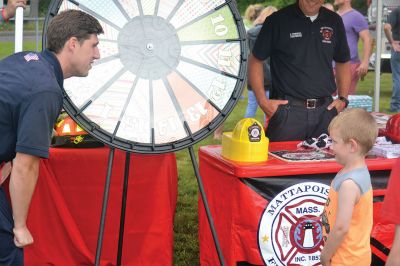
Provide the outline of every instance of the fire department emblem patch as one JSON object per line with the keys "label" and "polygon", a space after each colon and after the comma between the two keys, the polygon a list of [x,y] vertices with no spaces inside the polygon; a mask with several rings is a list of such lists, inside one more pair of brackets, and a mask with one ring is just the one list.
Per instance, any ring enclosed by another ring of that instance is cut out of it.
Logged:
{"label": "fire department emblem patch", "polygon": [[320,29],[320,33],[321,33],[323,40],[322,38],[322,42],[327,43],[331,43],[332,38],[333,34],[333,29],[330,27],[321,27]]}
{"label": "fire department emblem patch", "polygon": [[258,231],[258,242],[261,255],[265,265],[296,266],[320,265],[320,255],[323,245],[322,224],[320,220],[329,191],[329,186],[321,183],[311,182],[307,182],[297,184],[286,189],[277,195],[274,199],[270,201],[261,218]]}

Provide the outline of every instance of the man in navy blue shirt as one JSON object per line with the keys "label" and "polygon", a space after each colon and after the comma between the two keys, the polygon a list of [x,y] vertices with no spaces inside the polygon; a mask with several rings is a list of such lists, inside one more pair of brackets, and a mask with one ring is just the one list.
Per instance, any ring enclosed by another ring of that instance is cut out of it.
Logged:
{"label": "man in navy blue shirt", "polygon": [[47,50],[40,53],[27,52],[17,53],[0,61],[0,170],[3,165],[3,177],[8,162],[12,161],[9,189],[12,209],[9,205],[2,188],[0,188],[0,265],[23,265],[23,256],[22,247],[33,243],[33,238],[26,225],[29,206],[36,184],[38,176],[40,158],[48,158],[50,141],[53,125],[61,109],[63,98],[62,88],[64,79],[74,76],[86,77],[94,60],[99,58],[98,41],[97,35],[103,33],[102,27],[95,18],[81,11],[75,10],[69,10],[56,15],[49,25],[47,32]]}
{"label": "man in navy blue shirt", "polygon": [[[344,26],[340,16],[322,6],[325,0],[299,0],[294,4],[286,7],[274,13],[265,20],[249,59],[249,80],[260,106],[270,120],[266,133],[271,141],[302,140],[318,136],[326,132],[331,119],[346,107],[348,103],[347,97],[350,84],[350,58]],[[263,86],[263,72],[262,61],[269,57],[270,62],[272,81],[272,89],[270,93],[270,100],[266,98]],[[339,96],[334,102],[331,96],[336,90],[337,83]],[[332,67],[332,61],[336,61],[336,83]]]}

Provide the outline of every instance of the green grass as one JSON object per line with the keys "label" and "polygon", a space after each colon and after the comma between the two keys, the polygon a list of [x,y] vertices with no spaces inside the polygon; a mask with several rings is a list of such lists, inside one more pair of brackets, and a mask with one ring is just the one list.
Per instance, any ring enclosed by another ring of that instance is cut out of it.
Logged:
{"label": "green grass", "polygon": [[[9,23],[4,23],[0,24],[0,31],[14,31],[15,26],[14,21],[10,21]],[[35,22],[31,21],[24,23],[24,30],[32,31],[35,30]],[[41,20],[38,23],[38,27],[40,31],[43,28],[44,22],[45,21]]]}
{"label": "green grass", "polygon": [[[177,152],[176,153],[179,174],[178,189],[178,198],[177,207],[174,224],[174,265],[182,266],[186,265],[190,266],[199,265],[199,252],[197,232],[198,228],[197,205],[197,182],[193,172],[192,164],[187,149]],[[390,74],[381,74],[381,86],[380,111],[384,112],[388,112],[391,93],[392,83]],[[247,99],[240,100],[225,122],[224,125],[224,131],[232,131],[236,123],[243,117],[247,103]],[[373,97],[374,89],[374,72],[370,72],[364,80],[359,82],[357,94],[369,95]],[[0,44],[0,59],[13,52],[13,43],[6,42]],[[210,136],[193,147],[197,156],[199,146],[219,144],[219,141],[214,140],[212,136]],[[35,44],[31,42],[26,42],[23,49],[34,49]],[[258,109],[256,117],[261,123],[263,117],[262,112]],[[245,90],[244,95],[248,95]]]}
{"label": "green grass", "polygon": [[[14,53],[14,43],[13,41],[9,42],[1,42],[1,37],[0,39],[0,59],[4,58],[5,57]],[[28,42],[24,42],[23,45],[23,50],[27,50],[34,51],[36,50],[36,46],[35,42],[30,41]],[[38,46],[39,50],[41,50],[41,43],[39,43]]]}
{"label": "green grass", "polygon": [[[390,102],[392,91],[392,80],[391,73],[385,73],[380,75],[380,94],[379,111],[382,112],[389,113],[390,106]],[[358,85],[357,94],[364,95],[368,95],[374,98],[375,76],[375,72],[369,72],[367,76],[365,77],[364,81],[359,81]],[[373,109],[374,111],[374,106]]]}

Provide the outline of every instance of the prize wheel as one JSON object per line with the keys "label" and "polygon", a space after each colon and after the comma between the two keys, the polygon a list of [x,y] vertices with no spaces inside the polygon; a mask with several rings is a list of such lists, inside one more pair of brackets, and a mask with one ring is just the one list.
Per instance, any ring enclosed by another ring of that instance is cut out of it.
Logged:
{"label": "prize wheel", "polygon": [[127,151],[142,153],[161,153],[174,151],[190,146],[206,137],[221,124],[234,107],[242,92],[246,71],[247,48],[245,38],[245,30],[234,1],[214,0],[71,0],[52,0],[44,25],[43,43],[45,48],[47,28],[51,20],[57,13],[70,9],[78,9],[90,14],[98,19],[105,32],[99,36],[100,59],[95,61],[87,77],[74,77],[64,80],[64,109],[87,132],[107,145]]}

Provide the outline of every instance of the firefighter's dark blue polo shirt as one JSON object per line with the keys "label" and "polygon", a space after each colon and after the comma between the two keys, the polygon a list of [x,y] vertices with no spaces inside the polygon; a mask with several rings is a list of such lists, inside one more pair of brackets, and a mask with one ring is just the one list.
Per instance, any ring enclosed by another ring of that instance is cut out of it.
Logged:
{"label": "firefighter's dark blue polo shirt", "polygon": [[47,158],[49,153],[50,140],[53,126],[61,110],[63,97],[62,91],[63,81],[63,76],[61,67],[55,55],[48,51],[41,52],[43,53],[24,52],[11,55],[0,62],[0,163],[12,160],[15,156],[17,152]]}
{"label": "firefighter's dark blue polo shirt", "polygon": [[273,98],[278,98],[288,95],[297,99],[319,98],[329,96],[336,90],[335,81],[332,68],[332,61],[343,63],[349,61],[350,57],[344,26],[341,17],[335,13],[329,11],[325,8],[321,7],[317,18],[313,22],[303,14],[297,3],[284,8],[274,13],[266,19],[253,49],[253,55],[261,61],[271,57],[271,72],[273,84]]}
{"label": "firefighter's dark blue polo shirt", "polygon": [[[63,76],[61,67],[55,55],[48,51],[41,52],[43,53],[24,52],[11,55],[0,62],[0,163],[12,160],[17,152],[47,158],[53,125],[62,107],[62,96]],[[24,265],[23,258],[23,250],[15,246],[14,241],[12,212],[5,195],[4,191],[0,186],[0,265]]]}

